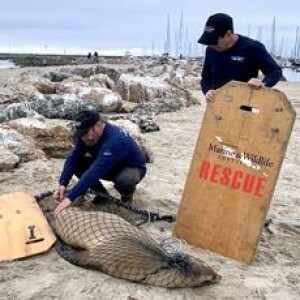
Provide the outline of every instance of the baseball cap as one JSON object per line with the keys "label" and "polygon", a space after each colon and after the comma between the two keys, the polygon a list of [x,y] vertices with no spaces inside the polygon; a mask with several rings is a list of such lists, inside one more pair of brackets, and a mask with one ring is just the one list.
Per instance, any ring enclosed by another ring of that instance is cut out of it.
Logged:
{"label": "baseball cap", "polygon": [[74,135],[80,137],[81,137],[87,133],[90,129],[92,127],[101,119],[99,113],[95,111],[91,110],[81,110],[77,115],[75,119],[75,130]]}
{"label": "baseball cap", "polygon": [[209,17],[206,22],[203,33],[202,34],[198,41],[198,43],[200,43],[206,45],[216,45],[219,37],[224,36],[225,33],[229,30],[233,31],[233,20],[229,15],[222,13],[218,13]]}

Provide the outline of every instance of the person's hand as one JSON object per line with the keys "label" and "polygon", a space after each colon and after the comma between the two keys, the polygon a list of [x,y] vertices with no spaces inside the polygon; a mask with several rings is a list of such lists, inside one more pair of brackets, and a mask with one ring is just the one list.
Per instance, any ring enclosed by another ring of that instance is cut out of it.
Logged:
{"label": "person's hand", "polygon": [[261,79],[255,78],[251,78],[248,82],[248,84],[254,88],[258,89],[264,86],[265,85]]}
{"label": "person's hand", "polygon": [[69,198],[65,197],[57,206],[55,210],[54,211],[54,218],[55,218],[66,208],[71,205],[72,202],[71,201]]}
{"label": "person's hand", "polygon": [[207,103],[212,102],[214,100],[215,92],[214,90],[208,90],[206,94],[205,93],[206,101]]}
{"label": "person's hand", "polygon": [[66,187],[61,185],[61,186],[58,187],[55,191],[53,195],[54,200],[56,204],[57,204],[61,203],[64,198],[65,198]]}

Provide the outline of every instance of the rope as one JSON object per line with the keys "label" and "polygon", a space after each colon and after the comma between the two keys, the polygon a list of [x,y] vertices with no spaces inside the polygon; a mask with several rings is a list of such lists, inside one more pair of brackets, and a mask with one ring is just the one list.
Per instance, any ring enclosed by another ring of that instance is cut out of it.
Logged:
{"label": "rope", "polygon": [[270,218],[265,221],[265,228],[269,228],[271,224],[278,225],[285,225],[294,227],[299,228],[300,228],[300,219],[276,219]]}
{"label": "rope", "polygon": [[55,192],[53,191],[48,190],[50,191],[41,192],[41,193],[34,196],[34,197],[38,202],[43,199],[50,196]]}
{"label": "rope", "polygon": [[[175,216],[170,214],[168,215],[162,215],[158,213],[152,212],[134,207],[131,203],[127,203],[117,198],[110,195],[105,194],[96,192],[93,191],[92,194],[96,194],[95,195],[105,199],[113,202],[117,205],[125,208],[133,212],[146,217],[147,219],[139,224],[139,226],[146,222],[167,221],[165,222],[171,223],[175,222],[176,218]],[[41,193],[34,196],[35,198],[38,202],[47,197],[53,194],[55,192],[50,190]]]}
{"label": "rope", "polygon": [[183,252],[183,251],[186,247],[186,243],[187,244],[185,240],[183,240],[173,237],[168,237],[161,241],[160,246],[170,255],[172,255]]}
{"label": "rope", "polygon": [[131,205],[133,204],[126,202],[125,202],[121,200],[120,199],[107,194],[96,192],[93,191],[93,194],[97,194],[96,195],[105,199],[113,202],[117,205],[125,208],[133,212],[144,216],[148,219],[142,223],[148,222],[165,221],[169,223],[175,222],[176,218],[174,215],[162,215],[158,213],[152,212],[148,211],[150,210],[144,210]]}

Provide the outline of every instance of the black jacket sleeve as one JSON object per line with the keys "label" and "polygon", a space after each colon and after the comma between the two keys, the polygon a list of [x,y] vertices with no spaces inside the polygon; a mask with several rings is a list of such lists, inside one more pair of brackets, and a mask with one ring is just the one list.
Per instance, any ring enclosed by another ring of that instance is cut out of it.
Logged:
{"label": "black jacket sleeve", "polygon": [[201,88],[204,95],[211,89],[213,89],[213,85],[212,76],[210,72],[209,61],[209,56],[206,49],[206,52],[203,67],[201,74],[201,78],[200,83]]}
{"label": "black jacket sleeve", "polygon": [[255,53],[255,57],[258,64],[258,68],[262,71],[263,75],[265,76],[263,80],[265,86],[270,87],[274,86],[282,77],[282,70],[281,68],[271,56],[267,51],[264,45],[258,42],[257,47]]}

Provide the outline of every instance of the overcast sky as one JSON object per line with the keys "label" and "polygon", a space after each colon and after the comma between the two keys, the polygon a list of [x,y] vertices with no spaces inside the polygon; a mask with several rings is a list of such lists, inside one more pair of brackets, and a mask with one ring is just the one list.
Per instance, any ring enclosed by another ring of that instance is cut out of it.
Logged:
{"label": "overcast sky", "polygon": [[107,1],[95,0],[78,1],[74,0],[1,0],[0,19],[0,46],[14,46],[37,45],[45,47],[57,46],[65,48],[74,47],[90,49],[122,48],[139,47],[161,49],[166,40],[167,24],[167,15],[170,15],[171,46],[174,47],[176,30],[178,33],[181,11],[183,15],[183,20],[185,36],[187,31],[189,42],[195,45],[196,41],[200,35],[207,17],[213,13],[222,12],[228,13],[234,18],[236,32],[256,38],[261,35],[262,40],[268,47],[270,43],[273,18],[276,17],[276,45],[279,49],[283,45],[283,51],[290,53],[295,46],[296,34],[296,29],[300,22],[300,0],[285,1],[281,0],[229,0],[212,0],[208,1],[194,0],[111,0]]}

